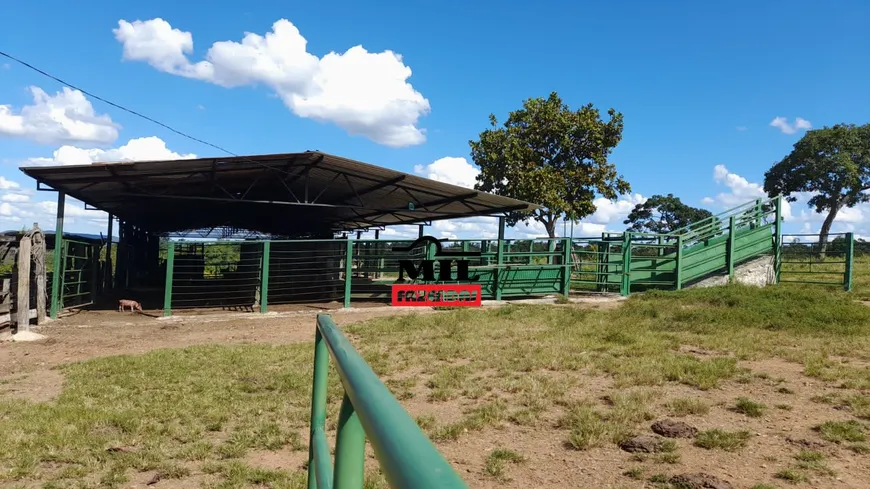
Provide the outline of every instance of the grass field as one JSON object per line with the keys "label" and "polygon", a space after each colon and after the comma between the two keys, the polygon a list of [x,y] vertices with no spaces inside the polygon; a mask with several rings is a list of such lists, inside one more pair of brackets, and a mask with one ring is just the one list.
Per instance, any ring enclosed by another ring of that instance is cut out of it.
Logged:
{"label": "grass field", "polygon": [[[862,487],[870,477],[870,309],[854,299],[870,298],[870,260],[856,264],[854,294],[821,287],[778,286],[761,289],[739,286],[637,295],[615,307],[595,309],[573,305],[519,306],[380,318],[341,328],[472,487],[549,487],[676,488],[673,475],[700,472],[712,474],[741,488],[804,487]],[[239,344],[156,349],[142,354],[111,356],[60,365],[64,388],[56,398],[40,403],[5,394],[0,397],[0,483],[4,487],[245,487],[304,488],[313,345],[309,341],[283,345]],[[617,446],[635,435],[651,434],[650,423],[664,418],[679,419],[698,429],[695,437],[663,440],[651,453],[628,453]],[[328,427],[333,430],[342,391],[335,371],[330,374]],[[368,461],[368,488],[387,487],[374,459]]]}

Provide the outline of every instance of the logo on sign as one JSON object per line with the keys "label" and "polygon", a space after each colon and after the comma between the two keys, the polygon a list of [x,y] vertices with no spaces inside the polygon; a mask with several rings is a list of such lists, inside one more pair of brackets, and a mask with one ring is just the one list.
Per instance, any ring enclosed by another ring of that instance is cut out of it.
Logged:
{"label": "logo on sign", "polygon": [[[392,285],[392,306],[481,306],[481,284],[458,283],[429,285],[405,283],[405,276],[411,281],[421,280],[425,282],[469,282],[479,280],[479,275],[470,276],[470,262],[462,257],[481,257],[481,252],[457,251],[444,251],[441,245],[442,240],[429,236],[422,236],[406,247],[392,249],[397,252],[408,252],[419,245],[429,245],[434,247],[433,259],[424,259],[417,262],[407,259],[399,260],[399,274],[397,282]],[[438,262],[438,272],[436,277],[435,266]]]}

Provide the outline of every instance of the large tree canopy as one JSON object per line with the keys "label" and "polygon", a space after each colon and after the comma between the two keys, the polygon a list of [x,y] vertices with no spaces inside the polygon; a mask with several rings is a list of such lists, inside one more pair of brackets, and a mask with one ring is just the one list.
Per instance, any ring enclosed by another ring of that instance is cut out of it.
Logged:
{"label": "large tree canopy", "polygon": [[689,206],[681,202],[681,200],[672,194],[665,195],[654,195],[643,203],[636,205],[627,217],[623,224],[630,224],[628,231],[666,234],[713,216],[712,213],[706,210]]}
{"label": "large tree canopy", "polygon": [[839,211],[844,207],[851,207],[870,200],[867,192],[870,188],[870,125],[840,124],[809,131],[795,144],[791,153],[767,171],[764,178],[764,189],[771,197],[781,194],[790,202],[796,202],[798,193],[813,193],[807,204],[819,213],[828,212],[819,233],[820,252],[824,255],[831,227]]}
{"label": "large tree canopy", "polygon": [[518,222],[533,219],[543,223],[550,237],[555,237],[556,221],[561,217],[575,221],[592,214],[597,209],[593,202],[597,194],[612,200],[631,190],[628,182],[618,175],[615,166],[607,159],[622,138],[623,116],[613,109],[608,110],[609,120],[602,120],[598,111],[590,103],[573,112],[554,91],[547,99],[533,98],[525,100],[522,108],[511,112],[501,128],[494,115],[490,115],[491,128],[480,133],[478,141],[470,141],[472,159],[481,169],[475,189],[541,204],[544,208],[529,214],[514,213],[508,216],[507,223],[512,226]]}

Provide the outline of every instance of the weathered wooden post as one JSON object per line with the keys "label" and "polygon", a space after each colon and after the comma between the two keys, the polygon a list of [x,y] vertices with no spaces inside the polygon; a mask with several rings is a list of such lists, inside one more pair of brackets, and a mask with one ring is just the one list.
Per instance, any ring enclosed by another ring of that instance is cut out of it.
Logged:
{"label": "weathered wooden post", "polygon": [[30,307],[30,290],[31,238],[29,233],[23,236],[19,242],[19,247],[17,261],[18,266],[17,275],[17,295],[16,300],[17,318],[16,325],[18,331],[29,331]]}
{"label": "weathered wooden post", "polygon": [[47,283],[46,256],[46,246],[44,234],[39,228],[37,223],[34,223],[34,228],[32,232],[32,250],[34,270],[36,285],[36,303],[37,325],[43,325],[46,321],[46,287]]}

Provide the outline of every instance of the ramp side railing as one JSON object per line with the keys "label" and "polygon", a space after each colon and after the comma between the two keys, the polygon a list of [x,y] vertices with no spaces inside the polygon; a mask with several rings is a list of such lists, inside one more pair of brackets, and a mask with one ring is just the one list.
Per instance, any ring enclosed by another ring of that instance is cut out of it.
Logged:
{"label": "ramp side railing", "polygon": [[[317,318],[316,328],[309,450],[308,489],[362,489],[364,484],[365,445],[367,440],[371,442],[377,459],[390,487],[396,489],[467,489],[467,485],[435,447],[335,324],[329,315],[319,314]],[[332,356],[344,390],[337,427],[334,465],[331,458],[325,430],[329,360]]]}

